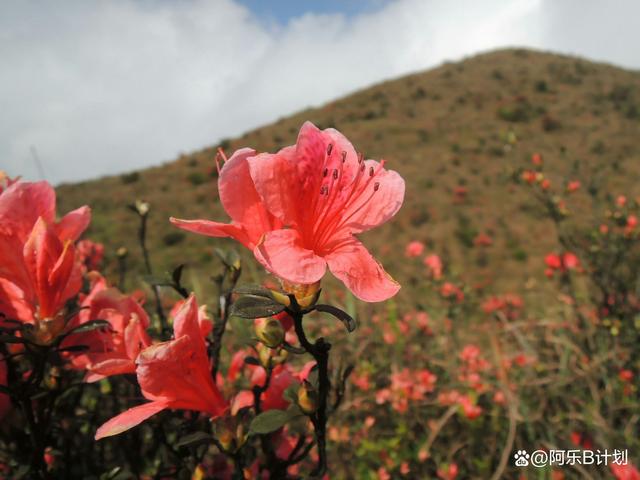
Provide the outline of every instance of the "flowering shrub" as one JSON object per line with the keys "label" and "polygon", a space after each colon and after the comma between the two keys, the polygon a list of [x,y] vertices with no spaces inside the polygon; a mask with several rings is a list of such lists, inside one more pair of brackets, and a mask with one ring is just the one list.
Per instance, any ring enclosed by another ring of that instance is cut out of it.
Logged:
{"label": "flowering shrub", "polygon": [[[404,181],[381,161],[365,160],[339,132],[305,123],[295,144],[272,154],[241,148],[227,159],[221,151],[217,189],[230,221],[170,219],[176,227],[201,235],[232,238],[241,244],[271,276],[263,279],[232,250],[217,250],[222,270],[213,279],[218,294],[209,297],[181,265],[165,276],[155,276],[145,240],[152,206],[142,200],[129,205],[139,221],[138,237],[147,277],[130,292],[123,290],[127,251],[117,251],[119,281],[117,287],[100,268],[111,257],[101,245],[80,237],[90,224],[90,210],[85,206],[57,218],[54,190],[44,182],[21,182],[3,176],[0,192],[0,470],[7,478],[364,478],[557,478],[638,478],[638,421],[639,251],[638,201],[620,194],[602,201],[597,218],[573,220],[574,205],[590,195],[587,181],[552,177],[538,154],[512,177],[539,201],[540,212],[558,239],[556,246],[530,264],[538,278],[525,288],[501,291],[470,283],[445,249],[423,236],[394,252],[412,269],[419,294],[407,301],[393,299],[399,287],[356,236],[391,219],[404,201]],[[516,451],[575,449],[628,449],[627,464],[546,466],[538,471],[515,466]],[[498,250],[501,244],[494,228],[470,236],[471,244],[483,252]],[[454,189],[455,204],[471,202],[466,188]],[[323,280],[327,267],[338,281]],[[254,283],[243,284],[247,269]]]}
{"label": "flowering shrub", "polygon": [[[56,455],[71,443],[56,439],[56,432],[69,427],[59,400],[72,391],[76,371],[87,385],[120,375],[129,377],[128,396],[115,396],[116,407],[132,395],[146,399],[107,420],[95,432],[95,441],[121,434],[167,410],[187,413],[178,431],[186,433],[171,446],[162,423],[156,423],[152,436],[178,458],[163,476],[189,467],[177,449],[188,447],[199,471],[219,477],[257,477],[282,478],[299,471],[299,464],[312,457],[316,463],[311,476],[323,476],[327,470],[327,418],[340,406],[346,380],[352,368],[329,370],[330,343],[323,337],[310,341],[302,319],[315,311],[337,318],[352,332],[356,323],[344,310],[320,303],[320,282],[327,266],[356,296],[368,302],[390,299],[400,288],[354,236],[389,220],[399,210],[404,198],[404,182],[398,173],[384,169],[384,161],[365,160],[340,133],[332,129],[321,131],[308,122],[301,129],[297,144],[270,155],[243,148],[232,155],[219,170],[219,197],[233,221],[229,225],[206,220],[170,220],[180,228],[205,235],[234,238],[253,252],[257,260],[280,280],[281,287],[237,286],[241,265],[233,254],[222,255],[226,267],[215,329],[207,311],[181,284],[182,267],[176,268],[168,285],[183,297],[166,317],[158,283],[152,285],[156,306],[156,335],[149,335],[153,325],[139,297],[118,291],[97,270],[105,248],[88,240],[77,241],[91,220],[88,207],[82,207],[56,220],[54,191],[46,182],[30,183],[5,178],[0,195],[0,308],[3,337],[0,379],[3,385],[0,413],[5,416],[15,407],[21,409],[26,429],[5,445],[16,456],[2,465],[10,472],[20,472],[23,464],[29,476],[44,477],[57,470]],[[225,376],[219,368],[223,338],[229,317],[254,319],[252,347],[236,351]],[[148,273],[152,273],[145,241],[149,204],[138,200],[131,208],[140,217],[140,241]],[[312,360],[296,368],[291,357],[309,355]],[[131,474],[150,468],[130,461]],[[106,457],[129,458],[129,454],[111,450]]]}

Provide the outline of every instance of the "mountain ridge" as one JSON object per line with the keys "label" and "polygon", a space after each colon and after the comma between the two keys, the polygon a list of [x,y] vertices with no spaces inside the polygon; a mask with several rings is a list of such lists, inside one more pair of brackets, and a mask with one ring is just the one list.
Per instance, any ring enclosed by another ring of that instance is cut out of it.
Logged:
{"label": "mountain ridge", "polygon": [[[541,221],[534,200],[524,187],[514,186],[513,179],[534,153],[542,154],[555,186],[574,178],[583,182],[574,221],[589,215],[597,208],[593,189],[615,191],[636,197],[640,190],[640,158],[637,135],[640,124],[640,73],[575,57],[522,49],[508,49],[488,52],[380,83],[315,108],[310,108],[157,167],[79,183],[58,185],[60,212],[86,203],[93,207],[94,216],[88,237],[105,243],[110,275],[115,275],[115,249],[127,246],[131,270],[142,271],[136,243],[137,218],[124,207],[140,197],[150,202],[149,237],[152,258],[159,273],[186,261],[196,273],[209,275],[215,270],[212,246],[232,244],[181,232],[169,225],[168,216],[227,220],[217,198],[215,154],[219,146],[229,154],[239,147],[250,147],[260,151],[272,151],[295,142],[298,129],[306,119],[322,128],[335,127],[369,158],[386,158],[388,168],[399,171],[408,183],[405,204],[395,219],[379,229],[363,235],[363,239],[384,266],[404,287],[400,299],[410,299],[420,292],[421,277],[420,260],[404,259],[404,246],[413,239],[427,243],[427,252],[441,254],[453,272],[470,285],[488,285],[491,291],[520,290],[533,279],[542,278],[542,255],[555,247],[547,223]],[[493,241],[490,246],[478,246],[474,240],[482,233]],[[249,274],[259,274],[257,266],[245,261]]]}

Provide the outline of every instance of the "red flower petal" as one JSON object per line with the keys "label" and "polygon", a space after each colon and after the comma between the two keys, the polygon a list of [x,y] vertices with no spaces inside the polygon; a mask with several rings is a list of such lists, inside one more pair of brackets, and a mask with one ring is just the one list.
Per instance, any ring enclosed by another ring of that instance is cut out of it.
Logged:
{"label": "red flower petal", "polygon": [[234,239],[242,244],[251,250],[254,246],[246,230],[241,226],[233,224],[228,224],[206,220],[187,220],[170,217],[170,222],[177,227],[190,232],[212,237],[224,238],[228,237]]}
{"label": "red flower petal", "polygon": [[320,280],[326,271],[326,264],[325,260],[310,250],[303,248],[299,233],[292,229],[269,232],[262,243],[255,248],[254,254],[258,260],[270,271],[279,277],[293,283],[310,284]]}
{"label": "red flower petal", "polygon": [[339,279],[361,300],[369,302],[376,302],[385,300],[396,294],[401,286],[387,274],[379,263],[374,259],[361,242],[353,238],[333,250],[325,257],[332,273]]}
{"label": "red flower petal", "polygon": [[153,401],[155,402],[146,403],[132,408],[111,419],[97,429],[95,440],[99,440],[106,437],[116,435],[128,430],[141,423],[145,420],[168,407],[166,403],[161,401]]}
{"label": "red flower petal", "polygon": [[55,227],[56,232],[61,241],[70,240],[75,242],[86,229],[88,227],[91,220],[91,209],[87,206],[83,206],[66,214]]}

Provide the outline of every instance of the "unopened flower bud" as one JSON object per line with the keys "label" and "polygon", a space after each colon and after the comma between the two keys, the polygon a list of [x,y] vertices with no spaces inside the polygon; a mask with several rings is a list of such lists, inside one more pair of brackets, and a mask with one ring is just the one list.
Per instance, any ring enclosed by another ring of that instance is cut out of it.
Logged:
{"label": "unopened flower bud", "polygon": [[136,200],[135,205],[135,207],[137,211],[140,216],[145,216],[148,214],[150,207],[149,203],[146,202],[142,200]]}
{"label": "unopened flower bud", "polygon": [[231,265],[233,269],[237,272],[239,272],[241,269],[241,261],[239,257],[237,259],[233,261],[232,265]]}
{"label": "unopened flower bud", "polygon": [[47,467],[47,470],[51,470],[54,467],[55,461],[54,451],[53,451],[52,447],[46,447],[43,457],[45,463]]}
{"label": "unopened flower bud", "polygon": [[271,290],[270,293],[273,299],[277,302],[287,307],[290,306],[291,302],[289,296],[275,290]]}
{"label": "unopened flower bud", "polygon": [[309,382],[305,381],[298,390],[297,397],[297,401],[298,405],[303,412],[308,415],[312,414],[317,410],[318,406],[318,393],[316,389]]}
{"label": "unopened flower bud", "polygon": [[281,364],[285,362],[288,356],[288,352],[283,349],[278,349],[278,350],[268,347],[261,343],[256,344],[256,348],[261,365],[266,369],[271,368],[277,365]]}
{"label": "unopened flower bud", "polygon": [[216,437],[220,444],[224,449],[226,451],[231,452],[235,452],[235,435],[230,426],[226,424],[228,422],[222,422],[216,426]]}
{"label": "unopened flower bud", "polygon": [[280,346],[284,340],[285,334],[281,322],[274,318],[265,319],[267,318],[260,318],[255,320],[255,332],[258,338],[262,343],[271,348],[276,348]]}
{"label": "unopened flower bud", "polygon": [[59,381],[59,379],[61,375],[60,368],[55,366],[50,368],[49,374],[45,379],[45,383],[50,389],[54,389],[58,387]]}
{"label": "unopened flower bud", "polygon": [[204,480],[206,477],[206,472],[203,466],[202,465],[198,465],[194,471],[191,477],[191,480]]}
{"label": "unopened flower bud", "polygon": [[248,432],[245,426],[246,415],[241,414],[237,414],[232,416],[226,415],[213,420],[214,430],[215,435],[220,445],[226,452],[233,453],[239,450],[244,444],[248,437]]}
{"label": "unopened flower bud", "polygon": [[242,447],[246,441],[248,437],[248,432],[245,428],[244,424],[239,422],[236,428],[236,444],[238,449]]}

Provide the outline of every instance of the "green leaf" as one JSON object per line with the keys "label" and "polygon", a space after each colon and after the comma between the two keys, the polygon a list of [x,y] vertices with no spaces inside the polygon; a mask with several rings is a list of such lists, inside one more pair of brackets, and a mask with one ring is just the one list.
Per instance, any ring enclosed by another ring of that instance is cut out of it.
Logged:
{"label": "green leaf", "polygon": [[260,361],[257,358],[253,357],[246,357],[243,361],[247,364],[259,366],[261,365]]}
{"label": "green leaf", "polygon": [[191,446],[195,446],[203,444],[210,443],[213,441],[213,437],[205,432],[194,432],[183,437],[179,439],[176,445],[177,448]]}
{"label": "green leaf", "polygon": [[189,294],[188,290],[182,286],[181,281],[183,271],[185,264],[181,264],[175,268],[171,274],[171,277],[173,282],[172,286],[176,292],[184,298],[188,298]]}
{"label": "green leaf", "polygon": [[88,322],[84,323],[57,337],[54,344],[56,346],[60,345],[64,339],[73,334],[87,332],[102,328],[106,328],[111,329],[111,325],[108,321],[99,319],[97,320],[92,320]]}
{"label": "green leaf", "polygon": [[179,266],[174,269],[171,275],[173,280],[174,281],[176,285],[180,285],[182,273],[183,270],[185,265],[184,264],[180,264]]}
{"label": "green leaf", "polygon": [[356,320],[352,317],[346,312],[336,307],[329,305],[320,304],[315,306],[316,311],[327,313],[342,321],[349,333],[353,332],[357,326]]}
{"label": "green leaf", "polygon": [[291,385],[285,390],[283,394],[283,398],[290,401],[292,405],[296,404],[298,397],[298,390],[301,386],[296,382],[296,383]]}
{"label": "green leaf", "polygon": [[290,416],[291,419],[302,416],[305,416],[304,411],[303,413],[301,409],[297,403],[297,399],[296,397],[296,402],[292,402],[289,407],[288,406],[287,412]]}
{"label": "green leaf", "polygon": [[284,310],[285,306],[276,302],[272,299],[253,295],[246,295],[239,298],[232,306],[230,314],[234,316],[251,319],[263,317],[269,317],[277,314]]}
{"label": "green leaf", "polygon": [[104,320],[92,320],[82,324],[66,333],[65,336],[67,336],[71,334],[87,332],[102,328],[107,328],[111,329],[111,325],[108,321]]}
{"label": "green leaf", "polygon": [[274,410],[269,410],[260,414],[253,419],[251,423],[249,433],[252,434],[267,434],[275,431],[281,428],[290,420],[303,414],[297,409],[282,410],[272,409]]}
{"label": "green leaf", "polygon": [[104,473],[100,476],[100,480],[111,480],[115,479],[122,470],[122,467],[118,466],[116,467],[115,467],[109,471]]}
{"label": "green leaf", "polygon": [[241,295],[250,295],[268,298],[272,298],[270,290],[260,285],[252,284],[245,284],[247,285],[242,285],[234,289],[234,293]]}

